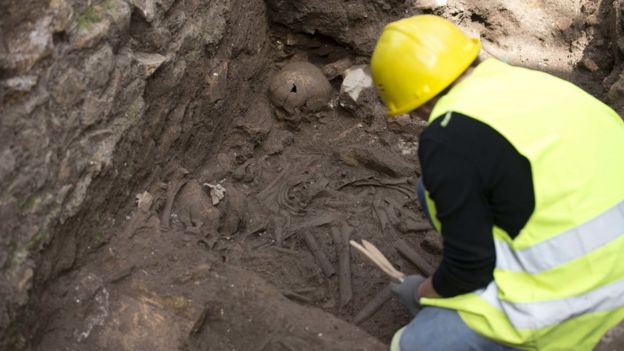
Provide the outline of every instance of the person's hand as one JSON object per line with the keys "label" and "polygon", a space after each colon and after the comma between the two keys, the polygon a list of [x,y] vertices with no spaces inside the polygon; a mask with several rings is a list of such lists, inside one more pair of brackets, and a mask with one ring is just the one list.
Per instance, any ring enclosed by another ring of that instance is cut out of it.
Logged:
{"label": "person's hand", "polygon": [[403,282],[399,284],[391,283],[391,289],[394,294],[397,295],[401,303],[414,315],[415,315],[420,306],[419,300],[420,300],[418,289],[420,285],[425,279],[425,278],[419,275],[409,275],[411,276],[406,276]]}

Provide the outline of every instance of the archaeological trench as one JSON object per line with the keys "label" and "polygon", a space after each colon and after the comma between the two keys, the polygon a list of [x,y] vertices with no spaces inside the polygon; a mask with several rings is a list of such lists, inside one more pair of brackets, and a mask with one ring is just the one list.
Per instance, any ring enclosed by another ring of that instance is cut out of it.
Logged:
{"label": "archaeological trench", "polygon": [[[385,350],[395,330],[409,321],[409,316],[395,298],[387,298],[387,277],[358,253],[348,249],[347,239],[366,239],[376,244],[402,272],[429,274],[440,259],[441,241],[427,225],[415,198],[415,184],[420,172],[417,158],[418,134],[425,126],[406,117],[388,121],[372,86],[367,66],[377,36],[387,21],[424,12],[445,16],[484,41],[484,56],[494,56],[513,64],[540,69],[575,82],[619,111],[624,113],[623,30],[621,1],[561,0],[451,0],[435,9],[418,0],[1,0],[0,15],[0,350]],[[622,325],[605,336],[600,350],[624,349]]]}

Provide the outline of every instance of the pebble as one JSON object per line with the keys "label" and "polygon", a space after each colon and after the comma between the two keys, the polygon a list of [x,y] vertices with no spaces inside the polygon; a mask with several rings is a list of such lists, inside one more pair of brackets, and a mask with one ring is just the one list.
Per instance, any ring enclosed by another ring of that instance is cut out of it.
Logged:
{"label": "pebble", "polygon": [[595,61],[590,58],[586,58],[582,60],[582,64],[585,68],[591,72],[595,72],[599,70],[600,69],[598,65],[595,62]]}

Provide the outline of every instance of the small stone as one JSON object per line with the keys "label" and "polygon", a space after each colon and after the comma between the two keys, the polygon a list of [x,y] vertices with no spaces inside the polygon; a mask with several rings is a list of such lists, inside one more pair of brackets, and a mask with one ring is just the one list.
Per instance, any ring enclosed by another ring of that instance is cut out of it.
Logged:
{"label": "small stone", "polygon": [[149,211],[150,208],[153,202],[153,197],[149,192],[145,191],[144,192],[136,195],[136,199],[137,207],[142,210],[145,211]]}
{"label": "small stone", "polygon": [[555,22],[555,26],[561,31],[565,31],[571,27],[573,23],[573,21],[571,18],[567,17],[559,17]]}
{"label": "small stone", "polygon": [[285,44],[289,46],[300,46],[310,48],[317,48],[321,46],[321,43],[309,36],[304,34],[294,33],[288,33]]}
{"label": "small stone", "polygon": [[156,5],[154,0],[130,0],[130,3],[139,10],[139,13],[144,17],[147,22],[152,22],[155,16],[156,12]]}
{"label": "small stone", "polygon": [[210,193],[212,204],[216,206],[220,201],[224,199],[226,190],[221,184],[217,184],[215,185],[207,183],[204,183],[203,186],[205,186],[209,188],[210,189]]}
{"label": "small stone", "polygon": [[90,46],[94,43],[98,42],[105,36],[109,29],[110,23],[108,22],[99,22],[86,25],[84,27],[80,27],[73,38],[73,43],[75,47],[79,49]]}
{"label": "small stone", "polygon": [[586,23],[591,26],[596,26],[600,25],[602,18],[596,14],[593,14],[587,17],[587,21]]}
{"label": "small stone", "polygon": [[[2,33],[5,49],[9,55],[4,59],[0,61],[0,68],[16,69],[23,71],[27,71],[38,62],[49,55],[52,51],[53,44],[51,27],[52,17],[46,16],[31,24],[26,24],[27,28],[10,37],[6,34]],[[4,51],[0,48],[0,52]]]}
{"label": "small stone", "polygon": [[235,121],[235,126],[245,132],[253,143],[257,145],[261,144],[272,129],[273,123],[271,107],[267,99],[260,99],[251,104],[247,112]]}
{"label": "small stone", "polygon": [[343,58],[343,59],[333,62],[324,66],[322,69],[323,72],[328,79],[331,80],[337,77],[346,73],[347,69],[353,65],[353,61],[349,58]]}
{"label": "small stone", "polygon": [[364,65],[357,65],[359,66],[354,66],[347,70],[346,74],[341,87],[341,95],[345,93],[350,96],[353,101],[357,102],[361,92],[365,90],[373,87],[373,82],[369,69]]}
{"label": "small stone", "polygon": [[31,91],[33,87],[37,84],[38,77],[33,75],[28,75],[24,76],[20,76],[7,79],[0,81],[0,86],[4,87],[10,91],[17,92],[27,92]]}
{"label": "small stone", "polygon": [[83,74],[79,71],[73,68],[70,68],[60,76],[55,83],[52,89],[52,95],[57,102],[67,108],[72,106],[81,100],[83,94],[87,87]]}
{"label": "small stone", "polygon": [[79,116],[82,126],[89,126],[94,124],[100,121],[106,120],[109,116],[112,104],[112,97],[104,95],[105,96],[100,96],[91,92],[90,92],[85,96],[81,112]]}
{"label": "small stone", "polygon": [[131,12],[130,7],[124,0],[109,0],[104,3],[87,7],[77,18],[70,35],[73,46],[78,49],[88,47],[92,47],[106,37],[112,38],[114,34],[129,26]]}
{"label": "small stone", "polygon": [[153,53],[142,53],[134,53],[133,57],[137,63],[138,62],[143,71],[143,78],[149,78],[163,63],[167,61],[167,57],[159,54]]}
{"label": "small stone", "polygon": [[422,10],[423,9],[431,9],[447,5],[447,0],[415,0],[413,4],[414,8]]}
{"label": "small stone", "polygon": [[50,0],[49,6],[52,11],[54,15],[53,22],[52,21],[54,32],[61,32],[66,30],[70,23],[71,19],[73,15],[73,10],[70,4],[68,4],[66,0]]}
{"label": "small stone", "polygon": [[207,98],[210,103],[214,103],[225,98],[228,86],[228,81],[227,77],[229,70],[230,61],[223,61],[215,67],[211,73],[207,75],[205,79],[206,89],[204,90],[204,94]]}
{"label": "small stone", "polygon": [[586,58],[582,60],[582,63],[583,67],[584,67],[591,72],[595,72],[599,70],[600,69],[598,65],[595,62],[595,61],[590,58]]}
{"label": "small stone", "polygon": [[26,268],[22,276],[17,285],[18,290],[23,292],[25,288],[30,286],[31,281],[34,274],[33,270],[30,268]]}
{"label": "small stone", "polygon": [[103,86],[108,80],[114,65],[114,55],[112,49],[109,44],[105,44],[93,54],[85,61],[85,71],[88,75],[92,86],[99,87]]}

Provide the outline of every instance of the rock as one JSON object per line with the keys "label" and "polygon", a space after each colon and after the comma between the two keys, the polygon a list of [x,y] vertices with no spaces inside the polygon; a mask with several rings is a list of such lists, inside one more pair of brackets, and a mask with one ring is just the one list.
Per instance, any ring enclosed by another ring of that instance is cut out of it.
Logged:
{"label": "rock", "polygon": [[339,106],[352,113],[353,116],[363,120],[369,126],[371,131],[384,129],[386,116],[385,115],[385,108],[381,102],[372,81],[371,74],[368,67],[363,65],[350,67],[345,73],[345,77],[342,84],[338,100]]}
{"label": "rock", "polygon": [[[419,144],[418,141],[414,140],[408,140],[401,138],[396,144],[399,150],[403,156],[417,156],[418,148]],[[391,145],[393,144],[389,144],[387,145]]]}
{"label": "rock", "polygon": [[433,9],[439,7],[446,6],[448,1],[449,0],[415,0],[413,4],[414,8],[421,10],[428,9]]}
{"label": "rock", "polygon": [[192,322],[182,312],[191,305],[191,301],[180,295],[172,295],[160,296],[156,293],[142,289],[135,288],[132,295],[121,295],[115,303],[110,307],[110,317],[97,326],[99,331],[94,334],[95,349],[122,350],[175,350],[183,347],[183,341],[192,326]]}
{"label": "rock", "polygon": [[147,79],[154,74],[154,73],[161,65],[167,61],[167,57],[159,54],[153,53],[142,53],[138,52],[133,54],[133,58],[139,65],[141,69],[143,74],[143,78]]}
{"label": "rock", "polygon": [[[357,103],[361,93],[366,90],[373,88],[373,82],[370,71],[367,66],[363,65],[353,66],[347,70],[340,91],[341,99],[345,94],[349,97],[351,101]],[[341,107],[344,103],[342,98],[340,101]]]}
{"label": "rock", "polygon": [[339,76],[344,75],[348,68],[353,65],[352,59],[347,57],[331,63],[324,66],[322,70],[325,75],[329,80],[333,80],[335,78]]}
{"label": "rock", "polygon": [[144,192],[136,195],[135,200],[136,198],[137,207],[143,211],[149,211],[150,208],[154,200],[153,196],[149,193],[149,192],[145,191]]}
{"label": "rock", "polygon": [[555,26],[561,31],[565,31],[569,29],[572,25],[573,24],[573,20],[571,18],[567,17],[559,17],[555,22]]}
{"label": "rock", "polygon": [[153,0],[130,0],[130,3],[139,10],[139,13],[144,17],[147,22],[152,22],[156,13],[156,2]]}
{"label": "rock", "polygon": [[313,34],[319,33],[335,40],[339,43],[348,45],[356,52],[365,56],[370,56],[374,48],[377,39],[391,12],[395,15],[412,10],[410,1],[351,1],[347,2],[339,0],[266,0],[271,20],[289,28],[294,32]]}
{"label": "rock", "polygon": [[86,8],[77,18],[70,34],[72,45],[78,49],[94,46],[106,37],[111,38],[128,28],[131,14],[129,5],[124,0],[108,0],[97,5],[92,5]]}
{"label": "rock", "polygon": [[228,81],[229,61],[223,61],[218,64],[205,78],[205,83],[204,94],[207,98],[210,103],[215,103],[225,97],[228,85]]}
{"label": "rock", "polygon": [[83,94],[87,87],[85,80],[84,74],[74,68],[70,68],[62,74],[57,80],[52,89],[52,95],[56,102],[68,109],[77,103],[83,98]]}
{"label": "rock", "polygon": [[10,78],[0,81],[0,86],[6,89],[10,92],[27,92],[31,91],[33,87],[38,83],[38,77],[34,75],[24,75],[26,76],[21,76]]}
{"label": "rock", "polygon": [[215,2],[211,5],[209,19],[201,21],[200,34],[201,45],[212,54],[214,53],[216,48],[221,41],[227,28],[226,18],[225,13],[227,10],[224,3],[220,2]]}
{"label": "rock", "polygon": [[307,35],[298,33],[287,33],[285,44],[289,46],[299,46],[309,48],[317,48],[321,46],[321,43],[313,38]]}
{"label": "rock", "polygon": [[584,68],[585,68],[591,72],[596,72],[600,69],[598,65],[595,62],[595,61],[590,58],[586,58],[581,61]]}
{"label": "rock", "polygon": [[86,60],[84,67],[84,72],[88,73],[90,85],[98,88],[104,86],[109,79],[112,70],[114,66],[114,55],[112,49],[109,44],[104,44],[92,55]]}
{"label": "rock", "polygon": [[243,115],[241,119],[236,121],[236,127],[242,129],[249,137],[252,142],[256,145],[260,145],[265,139],[273,127],[273,114],[269,102],[264,99],[260,99],[251,104],[247,112]]}
{"label": "rock", "polygon": [[64,208],[59,219],[60,223],[64,223],[67,219],[75,215],[78,211],[83,202],[86,197],[88,189],[93,179],[91,175],[87,175],[74,184],[73,191],[64,205]]}
{"label": "rock", "polygon": [[277,106],[292,114],[302,110],[309,112],[315,112],[328,105],[330,99],[332,88],[329,82],[320,69],[309,62],[294,62],[286,65],[271,79],[269,90],[271,101]]}
{"label": "rock", "polygon": [[53,45],[52,38],[52,17],[47,16],[39,19],[33,23],[24,23],[25,29],[15,31],[8,34],[2,34],[3,39],[6,43],[7,54],[4,58],[0,50],[0,68],[4,68],[8,70],[15,70],[19,72],[23,72],[28,70],[41,60],[51,54]]}
{"label": "rock", "polygon": [[600,25],[603,18],[595,13],[588,16],[587,17],[586,21],[587,25],[592,26],[598,26]]}
{"label": "rock", "polygon": [[220,184],[213,184],[205,183],[202,185],[210,189],[210,195],[212,202],[214,206],[218,205],[225,197],[226,189]]}
{"label": "rock", "polygon": [[71,22],[72,17],[74,14],[73,10],[70,4],[68,4],[66,0],[50,0],[50,8],[53,12],[54,16],[52,24],[53,31],[56,33],[63,32],[67,29]]}
{"label": "rock", "polygon": [[113,103],[114,97],[106,93],[101,96],[99,94],[90,92],[85,97],[80,116],[80,122],[85,126],[89,126],[108,119],[111,109]]}

